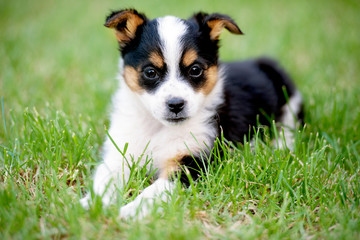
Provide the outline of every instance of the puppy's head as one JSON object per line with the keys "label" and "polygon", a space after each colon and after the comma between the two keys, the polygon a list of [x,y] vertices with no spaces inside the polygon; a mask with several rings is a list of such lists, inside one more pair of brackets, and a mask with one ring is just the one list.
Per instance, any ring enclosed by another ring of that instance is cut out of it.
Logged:
{"label": "puppy's head", "polygon": [[218,14],[210,14],[198,13],[189,19],[185,20],[170,16],[149,20],[146,16],[132,9],[114,12],[107,17],[105,26],[114,29],[124,61],[124,78],[127,85],[141,100],[144,105],[154,117],[165,125],[178,124],[195,116],[202,108],[206,99],[209,98],[218,81],[218,47],[219,35],[224,28],[235,34],[243,34],[239,28],[229,16]]}

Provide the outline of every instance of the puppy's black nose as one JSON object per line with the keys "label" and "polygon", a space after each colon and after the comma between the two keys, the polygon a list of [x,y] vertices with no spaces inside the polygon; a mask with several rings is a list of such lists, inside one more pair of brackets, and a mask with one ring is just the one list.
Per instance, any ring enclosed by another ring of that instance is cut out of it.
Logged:
{"label": "puppy's black nose", "polygon": [[172,112],[176,114],[177,114],[182,111],[185,105],[185,101],[181,98],[174,97],[174,98],[169,99],[167,102],[168,109]]}

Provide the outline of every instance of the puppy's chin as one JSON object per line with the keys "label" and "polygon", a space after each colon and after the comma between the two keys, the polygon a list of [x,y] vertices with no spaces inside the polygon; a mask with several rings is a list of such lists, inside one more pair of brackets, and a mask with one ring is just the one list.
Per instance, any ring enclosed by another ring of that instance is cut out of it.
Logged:
{"label": "puppy's chin", "polygon": [[177,117],[173,118],[165,117],[166,118],[158,119],[164,126],[179,126],[185,123],[189,118],[187,117]]}
{"label": "puppy's chin", "polygon": [[184,122],[189,118],[186,117],[180,117],[176,118],[169,118],[165,119],[166,121],[167,122],[171,124],[180,124]]}

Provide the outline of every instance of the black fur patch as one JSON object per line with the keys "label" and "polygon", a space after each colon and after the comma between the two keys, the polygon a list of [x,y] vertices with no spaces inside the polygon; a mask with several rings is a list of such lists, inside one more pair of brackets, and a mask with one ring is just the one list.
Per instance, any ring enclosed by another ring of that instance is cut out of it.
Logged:
{"label": "black fur patch", "polygon": [[222,128],[226,139],[236,142],[243,142],[244,137],[253,134],[251,127],[256,126],[259,124],[270,126],[272,120],[276,120],[282,115],[281,108],[287,101],[284,90],[289,98],[294,94],[295,88],[287,74],[277,66],[276,62],[268,59],[259,59],[250,61],[229,63],[223,63],[226,68],[225,84],[224,88],[225,96],[225,104],[218,109],[219,119],[219,124]]}

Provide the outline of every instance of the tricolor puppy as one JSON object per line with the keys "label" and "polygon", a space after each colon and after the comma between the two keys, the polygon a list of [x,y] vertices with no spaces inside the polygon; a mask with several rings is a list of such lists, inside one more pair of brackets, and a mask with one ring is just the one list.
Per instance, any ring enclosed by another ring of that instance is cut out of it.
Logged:
{"label": "tricolor puppy", "polygon": [[[107,205],[115,201],[116,191],[126,185],[130,174],[129,164],[140,159],[140,165],[151,157],[153,165],[157,170],[157,180],[147,188],[134,200],[120,209],[120,216],[125,218],[135,216],[142,217],[149,213],[150,205],[157,199],[167,200],[174,187],[173,178],[174,174],[186,183],[190,174],[195,180],[199,172],[206,162],[206,156],[214,144],[215,138],[223,132],[225,138],[234,142],[243,142],[244,136],[252,133],[251,127],[259,124],[270,125],[269,117],[286,126],[284,130],[286,139],[290,141],[291,131],[301,119],[302,107],[302,99],[290,79],[273,61],[262,59],[243,62],[221,63],[218,59],[219,36],[224,28],[234,34],[243,34],[232,18],[225,15],[199,13],[187,20],[171,16],[157,18],[152,20],[132,9],[114,12],[107,17],[105,26],[114,30],[121,51],[120,72],[120,87],[114,97],[109,134],[117,146],[109,138],[104,142],[103,161],[97,168],[94,177],[93,192],[102,197],[103,204]],[[89,194],[80,201],[86,208],[91,198]],[[126,146],[126,153],[122,152]]]}

